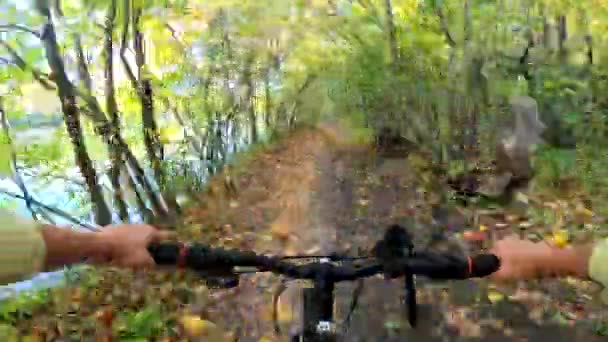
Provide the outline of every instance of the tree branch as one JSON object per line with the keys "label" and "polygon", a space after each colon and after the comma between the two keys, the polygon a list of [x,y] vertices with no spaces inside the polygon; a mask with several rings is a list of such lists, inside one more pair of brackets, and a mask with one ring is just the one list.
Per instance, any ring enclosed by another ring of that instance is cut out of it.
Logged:
{"label": "tree branch", "polygon": [[442,31],[444,35],[449,46],[453,48],[456,47],[456,43],[451,34],[449,31],[448,25],[442,9],[441,7],[441,3],[440,2],[437,6],[436,12],[439,19],[441,31]]}
{"label": "tree branch", "polygon": [[21,70],[26,71],[30,71],[35,79],[41,84],[41,86],[48,90],[56,90],[55,86],[51,84],[51,82],[45,74],[34,68],[28,65],[25,61],[9,44],[2,40],[0,40],[0,46],[4,47],[11,56],[13,63],[18,66]]}
{"label": "tree branch", "polygon": [[130,24],[130,11],[129,0],[123,0],[123,7],[124,11],[123,16],[123,33],[122,33],[120,50],[119,54],[127,75],[137,93],[140,93],[137,79],[129,64],[128,60],[126,58],[125,53],[127,49],[127,41]]}
{"label": "tree branch", "polygon": [[16,24],[3,24],[5,25],[0,25],[0,31],[5,30],[15,30],[25,32],[31,34],[40,39],[41,38],[41,34],[29,28],[22,25]]}
{"label": "tree branch", "polygon": [[385,0],[385,19],[386,23],[385,25],[388,31],[388,39],[391,55],[392,60],[392,64],[395,65],[399,60],[400,55],[399,50],[399,46],[397,42],[397,35],[396,28],[394,23],[393,10],[391,0]]}
{"label": "tree branch", "polygon": [[79,34],[75,33],[73,36],[74,40],[76,53],[77,57],[78,70],[79,78],[87,93],[90,95],[92,94],[92,80],[86,60],[84,54],[84,52]]}
{"label": "tree branch", "polygon": [[180,44],[182,48],[185,48],[185,44],[180,40],[177,34],[177,31],[168,23],[166,23],[165,26],[170,32],[174,40]]}
{"label": "tree branch", "polygon": [[368,0],[358,0],[358,2],[362,7],[371,12],[371,15],[374,20],[378,26],[379,27],[383,27],[384,25],[382,22],[381,17],[378,10],[372,1]]}
{"label": "tree branch", "polygon": [[[88,230],[96,232],[102,230],[96,226],[80,221],[64,211],[60,209],[52,207],[40,202],[32,197],[30,200],[32,204],[37,206],[49,212],[65,219]],[[14,193],[5,189],[0,188],[0,193],[16,199],[25,200],[24,196]]]}
{"label": "tree branch", "polygon": [[[17,169],[21,171],[24,175],[32,177],[41,178],[45,178],[59,180],[70,183],[74,184],[74,185],[83,187],[87,185],[82,181],[75,179],[62,175],[54,174],[51,172],[41,172],[37,173],[33,171],[26,167],[18,166]],[[99,184],[110,191],[111,189],[107,185]]]}
{"label": "tree branch", "polygon": [[39,220],[38,216],[33,208],[31,204],[31,197],[25,184],[17,168],[17,157],[10,132],[10,127],[6,113],[3,106],[3,100],[4,99],[0,98],[0,121],[7,144],[9,145],[11,162],[11,167],[13,175],[13,179],[20,189],[23,194],[26,205],[32,216],[35,221]]}
{"label": "tree branch", "polygon": [[55,12],[59,17],[63,17],[64,15],[64,14],[61,7],[61,0],[53,0],[53,4],[52,5]]}

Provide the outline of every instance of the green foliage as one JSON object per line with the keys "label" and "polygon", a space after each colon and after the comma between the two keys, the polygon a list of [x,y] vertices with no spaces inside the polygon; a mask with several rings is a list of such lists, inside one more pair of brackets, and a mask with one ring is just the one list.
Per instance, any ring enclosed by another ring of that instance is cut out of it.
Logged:
{"label": "green foliage", "polygon": [[25,292],[19,294],[13,298],[0,302],[0,322],[9,323],[13,324],[22,319],[30,319],[34,313],[50,303],[50,295],[48,290],[37,290],[39,291]]}
{"label": "green foliage", "polygon": [[11,174],[11,161],[10,157],[11,153],[11,149],[8,138],[4,133],[0,137],[0,174],[5,176]]}
{"label": "green foliage", "polygon": [[577,172],[577,160],[576,151],[564,150],[544,147],[538,151],[535,161],[535,166],[538,171],[537,176],[538,181],[541,182],[546,180],[550,181],[557,180],[561,177],[567,177],[575,175]]}
{"label": "green foliage", "polygon": [[124,339],[143,338],[158,338],[164,329],[165,325],[164,319],[165,315],[160,311],[160,306],[158,307],[151,306],[139,311],[131,311],[123,312],[118,319],[117,328],[119,336]]}

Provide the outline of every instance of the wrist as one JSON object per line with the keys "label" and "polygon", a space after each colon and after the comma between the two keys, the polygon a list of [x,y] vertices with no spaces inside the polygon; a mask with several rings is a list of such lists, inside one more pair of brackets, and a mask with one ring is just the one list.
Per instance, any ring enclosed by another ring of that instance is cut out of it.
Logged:
{"label": "wrist", "polygon": [[81,232],[49,225],[44,225],[41,231],[46,247],[45,270],[49,270],[66,265],[83,262],[88,259],[94,262],[104,262],[110,259],[112,253],[111,240],[102,235],[104,233]]}
{"label": "wrist", "polygon": [[112,253],[112,242],[105,234],[101,233],[88,233],[91,234],[90,239],[90,249],[85,257],[85,258],[89,258],[98,263],[103,263],[107,262],[111,259]]}
{"label": "wrist", "polygon": [[589,256],[587,252],[588,248],[580,246],[576,247],[572,246],[571,247],[565,248],[550,247],[550,252],[544,258],[543,262],[541,263],[542,267],[539,271],[544,275],[553,276],[572,276],[580,278],[588,278],[588,264]]}

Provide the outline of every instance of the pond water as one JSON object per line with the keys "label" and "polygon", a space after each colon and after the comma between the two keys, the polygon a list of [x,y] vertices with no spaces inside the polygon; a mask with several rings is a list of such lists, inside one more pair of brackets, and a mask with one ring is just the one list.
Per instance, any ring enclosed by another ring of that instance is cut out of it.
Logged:
{"label": "pond water", "polygon": [[[45,172],[41,169],[23,169],[22,177],[31,195],[40,202],[51,207],[60,209],[84,222],[91,222],[89,211],[88,195],[82,185],[70,183],[65,179],[80,179],[81,177],[77,168],[64,170],[64,178],[43,178],[35,176]],[[0,287],[0,301],[23,291],[45,288],[61,285],[65,282],[65,272],[61,270],[56,272],[41,273],[28,280]],[[242,127],[238,129],[230,125],[225,125],[222,133],[224,148],[226,155],[225,161],[236,152],[245,149],[249,144],[249,138],[243,133],[248,131]],[[57,127],[33,128],[14,134],[16,143],[31,142],[35,139],[37,143],[44,143],[46,137],[52,137],[56,130],[64,128],[61,126]],[[197,175],[204,180],[209,176],[208,169],[205,165],[192,165],[204,163],[200,159],[184,158],[184,154],[178,153],[175,146],[166,146],[167,158],[186,164],[189,170],[196,169]],[[24,201],[15,199],[0,193],[0,201],[2,205],[20,216],[31,219],[31,214]],[[0,178],[0,189],[21,195],[22,193],[17,185],[9,178]],[[104,173],[98,172],[100,179],[100,184],[108,186],[104,187],[109,198],[109,181]],[[56,225],[71,225],[70,220],[54,215]],[[132,223],[141,221],[141,215],[134,209],[130,218]],[[265,133],[263,129],[259,131],[260,136],[264,137]],[[178,198],[183,197],[178,193]]]}

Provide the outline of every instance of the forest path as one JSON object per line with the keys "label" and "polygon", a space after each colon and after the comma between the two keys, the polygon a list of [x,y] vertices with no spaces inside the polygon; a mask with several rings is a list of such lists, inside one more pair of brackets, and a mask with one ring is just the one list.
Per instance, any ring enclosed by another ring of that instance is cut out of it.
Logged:
{"label": "forest path", "polygon": [[[228,169],[211,183],[211,191],[200,198],[201,206],[192,208],[189,214],[190,225],[198,231],[202,226],[204,239],[215,244],[254,249],[258,252],[287,255],[330,253],[336,251],[348,251],[352,254],[370,249],[390,224],[401,223],[414,233],[419,248],[429,241],[431,209],[414,172],[409,168],[407,159],[385,159],[374,154],[370,149],[346,143],[350,133],[335,125],[326,125],[318,129],[301,129],[244,163]],[[545,281],[540,284],[521,284],[512,296],[497,296],[495,289],[484,280],[473,280],[426,284],[421,278],[418,282],[419,304],[419,327],[415,330],[409,328],[403,314],[401,281],[386,281],[379,277],[366,280],[363,292],[347,333],[347,341],[385,341],[389,340],[430,341],[536,341],[547,339],[554,341],[571,341],[584,339],[590,342],[604,340],[593,332],[588,320],[602,310],[584,293],[573,297],[571,292],[585,292],[584,288],[570,286],[564,281]],[[216,304],[203,310],[210,319],[232,331],[244,341],[256,341],[263,336],[276,340],[272,332],[272,288],[278,284],[279,277],[267,274],[244,277],[238,290],[218,290],[217,293],[231,293]],[[294,282],[280,298],[279,316],[286,327],[296,328],[301,288]],[[340,284],[336,290],[337,314],[338,322],[345,318],[354,284]],[[456,222],[455,232],[466,228],[466,219],[457,211],[450,214],[449,221]],[[237,191],[226,191],[226,175],[235,183]]]}

